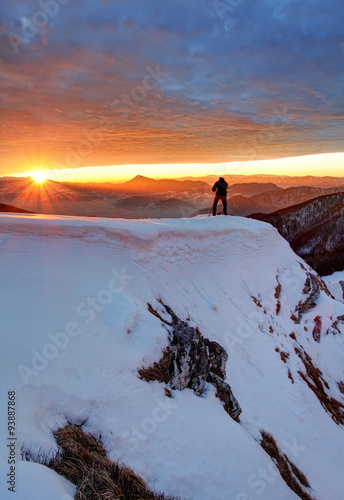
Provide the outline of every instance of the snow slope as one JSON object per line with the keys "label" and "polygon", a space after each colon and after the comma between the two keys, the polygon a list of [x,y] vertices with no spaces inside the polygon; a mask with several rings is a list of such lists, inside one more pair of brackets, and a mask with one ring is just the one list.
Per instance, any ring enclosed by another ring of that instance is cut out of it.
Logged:
{"label": "snow slope", "polygon": [[331,275],[323,277],[324,281],[326,282],[327,286],[333,295],[337,300],[342,301],[344,302],[344,271],[337,271]]}
{"label": "snow slope", "polygon": [[[323,286],[315,300],[316,306],[301,314],[299,323],[295,322],[296,307],[306,301],[305,284],[310,270],[272,226],[262,222],[236,217],[227,217],[168,220],[113,220],[17,214],[0,216],[1,342],[1,471],[7,470],[7,392],[16,390],[16,437],[17,466],[21,450],[37,454],[52,454],[57,447],[50,430],[69,422],[82,424],[85,431],[101,436],[109,457],[130,466],[156,490],[194,500],[298,499],[285,484],[272,461],[259,444],[262,429],[272,434],[280,447],[308,478],[314,497],[319,500],[339,500],[343,499],[344,434],[299,373],[305,373],[305,366],[295,349],[305,350],[322,373],[328,395],[344,403],[338,384],[344,380],[344,323],[335,320],[344,313],[344,304],[331,298]],[[168,329],[146,309],[148,302],[168,319],[157,298],[170,306],[179,317],[198,327],[203,336],[220,343],[228,351],[227,380],[243,410],[240,423],[234,422],[224,410],[211,384],[199,398],[191,390],[173,391],[173,398],[166,397],[162,383],[139,380],[136,370],[160,359],[162,350],[168,343]],[[30,477],[21,463],[17,470],[17,484],[30,482]],[[320,342],[315,341],[313,333],[318,317],[321,317]],[[2,484],[1,498],[13,498],[6,491],[6,485]]]}
{"label": "snow slope", "polygon": [[8,491],[5,484],[3,484],[3,480],[6,476],[8,472],[8,468],[6,462],[1,462],[0,467],[0,472],[2,480],[0,490],[2,499],[11,498],[15,498],[15,500],[73,500],[74,498],[76,487],[52,470],[40,464],[26,461],[19,461],[16,466],[17,470],[16,474],[18,478],[17,486],[14,493]]}

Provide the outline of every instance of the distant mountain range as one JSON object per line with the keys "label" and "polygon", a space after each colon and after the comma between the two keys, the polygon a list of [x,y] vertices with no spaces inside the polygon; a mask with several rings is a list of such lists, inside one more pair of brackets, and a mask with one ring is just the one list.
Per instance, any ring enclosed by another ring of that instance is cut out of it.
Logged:
{"label": "distant mountain range", "polygon": [[344,186],[325,189],[306,186],[298,186],[285,189],[279,189],[271,191],[266,191],[251,197],[244,196],[240,195],[231,197],[229,200],[229,211],[235,215],[247,215],[256,212],[269,213],[286,207],[295,205],[320,196],[344,191]]}
{"label": "distant mountain range", "polygon": [[[327,188],[331,188],[344,185],[344,177],[337,177],[325,176],[321,177],[315,176],[294,176],[272,175],[257,174],[251,175],[244,175],[232,174],[229,172],[227,176],[226,173],[221,174],[225,179],[229,185],[241,183],[272,183],[280,187],[284,188],[299,186],[305,186]],[[218,175],[208,175],[210,176],[198,177],[185,176],[179,180],[201,180],[210,184],[214,183],[218,179]]]}
{"label": "distant mountain range", "polygon": [[107,183],[82,183],[60,182],[48,180],[41,184],[35,183],[32,178],[0,178],[0,199],[2,203],[15,205],[23,207],[27,210],[41,213],[80,216],[91,216],[125,218],[171,218],[190,217],[200,208],[209,206],[213,197],[211,186],[201,181],[179,181],[171,179],[156,180],[138,176],[130,181],[121,184]]}
{"label": "distant mountain range", "polygon": [[265,192],[282,191],[284,189],[272,183],[264,183],[252,182],[250,183],[240,183],[232,184],[227,190],[228,197],[240,196],[251,197],[258,195]]}
{"label": "distant mountain range", "polygon": [[199,191],[201,192],[208,191],[210,186],[206,182],[197,180],[188,180],[160,179],[158,180],[139,175],[124,183],[91,183],[60,182],[61,184],[68,188],[69,187],[73,189],[87,191],[95,191],[113,193],[127,193],[156,194],[170,192],[175,192],[180,193],[190,191]]}
{"label": "distant mountain range", "polygon": [[324,276],[344,269],[344,193],[322,196],[312,200],[268,214],[253,214],[249,217],[271,223],[290,244],[294,251],[303,258],[318,272]]}
{"label": "distant mountain range", "polygon": [[163,179],[157,180],[138,175],[131,180],[121,184],[116,184],[116,190],[130,192],[160,193],[164,193],[169,191],[178,192],[197,191],[204,192],[209,190],[209,184],[203,181],[193,180],[183,180],[183,181],[171,179]]}
{"label": "distant mountain range", "polygon": [[[231,215],[245,216],[254,213],[271,213],[277,210],[302,203],[317,197],[340,192],[344,192],[344,186],[340,187],[325,189],[306,186],[300,186],[283,189],[275,186],[273,190],[263,190],[258,194],[250,196],[250,193],[254,193],[255,185],[247,184],[245,190],[245,184],[232,185],[228,190],[228,210]],[[206,213],[206,209],[198,211],[198,214]],[[238,192],[244,193],[232,196],[231,194]],[[272,184],[266,184],[262,186],[270,187]]]}
{"label": "distant mountain range", "polygon": [[[213,183],[208,184],[202,180],[183,180],[165,179],[157,180],[142,176],[137,176],[128,182],[120,183],[76,183],[47,180],[42,184],[35,183],[32,178],[0,178],[0,201],[4,204],[13,205],[32,212],[63,215],[111,217],[118,218],[173,218],[190,217],[210,211],[214,194],[211,190]],[[299,186],[284,189],[278,185],[270,182],[243,182],[230,185],[228,189],[229,213],[236,215],[248,215],[252,213],[268,213],[324,195],[344,191],[341,187],[324,188],[305,186]]]}
{"label": "distant mountain range", "polygon": [[[137,176],[133,179],[124,183],[82,183],[60,182],[48,180],[41,184],[37,184],[30,178],[0,178],[0,199],[5,203],[22,206],[29,211],[52,214],[82,216],[97,216],[123,218],[177,218],[193,216],[203,210],[208,213],[212,203],[214,194],[211,190],[212,186],[202,181],[182,181],[170,179],[156,180],[141,176]],[[241,194],[245,196],[245,200],[257,193],[261,194],[266,191],[284,191],[272,183],[243,183],[232,185],[229,189],[229,196]],[[256,208],[255,203],[248,206]]]}

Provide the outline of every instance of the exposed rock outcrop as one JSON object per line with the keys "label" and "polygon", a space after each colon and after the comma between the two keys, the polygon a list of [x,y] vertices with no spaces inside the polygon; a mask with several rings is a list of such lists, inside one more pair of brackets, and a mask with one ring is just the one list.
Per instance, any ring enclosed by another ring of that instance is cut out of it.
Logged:
{"label": "exposed rock outcrop", "polygon": [[314,274],[307,272],[307,277],[302,294],[306,295],[306,299],[298,304],[295,311],[298,314],[297,319],[297,323],[300,323],[304,313],[312,309],[316,306],[316,301],[320,293],[320,286],[317,278]]}
{"label": "exposed rock outcrop", "polygon": [[[306,271],[307,275],[303,290],[303,294],[305,295],[305,299],[298,304],[292,317],[296,323],[300,323],[304,314],[316,307],[316,303],[321,291],[323,291],[330,297],[334,299],[326,284],[318,274],[318,276],[306,270],[306,268],[300,262],[300,266]],[[319,315],[314,318],[314,325],[312,333],[313,339],[319,343],[321,339],[322,323],[322,319]],[[342,317],[340,315],[333,323],[331,327],[327,329],[326,334],[334,334],[339,333],[338,323],[342,321]]]}
{"label": "exposed rock outcrop", "polygon": [[319,315],[314,319],[315,324],[312,333],[312,335],[315,341],[319,343],[320,341],[321,335],[322,321]]}
{"label": "exposed rock outcrop", "polygon": [[159,300],[172,319],[171,323],[167,321],[148,303],[148,310],[164,323],[173,329],[169,330],[170,344],[163,352],[163,356],[159,362],[148,368],[143,368],[138,371],[141,378],[148,381],[157,380],[166,383],[171,389],[180,390],[191,388],[198,396],[202,394],[206,382],[212,384],[217,390],[216,395],[222,402],[225,410],[234,420],[239,421],[239,416],[242,410],[229,385],[226,381],[226,364],[228,357],[226,350],[219,344],[203,337],[198,328],[190,327],[188,323],[178,318],[171,308]]}
{"label": "exposed rock outcrop", "polygon": [[[342,186],[334,189],[338,193],[329,194],[322,196],[314,193],[314,198],[299,204],[287,203],[285,208],[272,213],[264,213],[250,215],[249,217],[271,223],[290,244],[292,249],[320,274],[325,276],[344,269],[344,190]],[[279,191],[277,194],[271,193],[275,196],[280,196]],[[310,188],[300,188],[301,190]]]}

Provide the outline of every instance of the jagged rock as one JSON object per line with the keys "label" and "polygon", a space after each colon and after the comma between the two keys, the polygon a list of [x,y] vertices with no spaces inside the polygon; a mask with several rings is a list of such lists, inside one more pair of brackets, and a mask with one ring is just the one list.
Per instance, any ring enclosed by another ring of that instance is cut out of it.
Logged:
{"label": "jagged rock", "polygon": [[295,311],[298,312],[297,323],[300,323],[302,318],[303,314],[316,306],[316,300],[320,293],[320,287],[318,282],[318,278],[314,274],[307,272],[307,278],[303,290],[303,294],[307,296],[306,300],[298,304]]}
{"label": "jagged rock", "polygon": [[170,307],[159,301],[172,318],[171,322],[167,321],[148,303],[148,310],[168,326],[172,327],[172,331],[169,331],[170,337],[170,344],[164,351],[162,359],[152,367],[139,369],[139,376],[147,381],[154,380],[164,381],[171,389],[182,390],[186,388],[192,389],[197,396],[201,395],[206,381],[215,386],[217,390],[216,395],[223,403],[224,408],[231,417],[237,421],[242,410],[229,385],[225,382],[226,374],[226,364],[228,357],[226,350],[219,344],[203,337],[198,329],[190,326],[184,321],[178,318]]}
{"label": "jagged rock", "polygon": [[226,377],[226,364],[228,360],[228,355],[225,349],[219,344],[217,342],[211,341],[205,338],[204,340],[206,345],[208,346],[209,352],[209,356],[211,367],[211,371],[225,381]]}
{"label": "jagged rock", "polygon": [[209,372],[207,379],[207,381],[213,385],[217,390],[216,395],[223,403],[224,408],[226,411],[234,420],[239,421],[239,416],[242,411],[240,406],[237,400],[233,394],[230,386],[218,376],[215,373]]}
{"label": "jagged rock", "polygon": [[322,321],[320,317],[318,316],[314,319],[315,323],[312,334],[315,341],[319,343],[320,341],[321,335]]}
{"label": "jagged rock", "polygon": [[169,350],[170,358],[171,375],[169,383],[171,388],[181,390],[187,388],[191,388],[198,396],[202,393],[206,380],[210,365],[209,355],[209,351],[202,336],[196,329],[189,326],[185,326],[182,321],[177,324],[175,322],[170,343],[171,345]]}

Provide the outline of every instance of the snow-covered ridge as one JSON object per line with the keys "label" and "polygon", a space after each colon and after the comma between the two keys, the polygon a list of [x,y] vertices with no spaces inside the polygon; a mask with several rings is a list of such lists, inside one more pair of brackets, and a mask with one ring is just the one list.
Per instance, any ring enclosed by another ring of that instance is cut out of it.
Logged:
{"label": "snow-covered ridge", "polygon": [[248,219],[233,217],[219,217],[215,219],[211,217],[200,216],[190,219],[119,219],[111,219],[95,217],[79,217],[55,215],[33,214],[0,214],[1,231],[22,232],[46,236],[55,234],[61,229],[67,237],[71,233],[67,230],[72,228],[72,234],[80,236],[87,233],[105,230],[119,236],[133,236],[139,239],[152,240],[163,234],[176,234],[185,235],[192,232],[199,237],[209,237],[209,233],[233,230],[248,230],[253,233],[264,230],[268,227],[265,223],[252,222]]}
{"label": "snow-covered ridge", "polygon": [[[57,449],[50,430],[69,421],[102,438],[110,458],[125,463],[157,490],[195,500],[236,499],[290,500],[298,497],[286,486],[274,464],[259,444],[262,430],[270,433],[283,451],[308,478],[313,496],[318,500],[341,500],[344,483],[342,472],[344,436],[342,423],[344,345],[344,304],[333,299],[320,279],[291,249],[288,243],[269,224],[237,217],[154,220],[118,220],[11,214],[0,216],[1,263],[0,267],[3,334],[1,373],[3,399],[9,389],[16,389],[18,420],[18,456],[21,446],[35,454]],[[172,399],[166,396],[164,383],[140,381],[138,370],[160,360],[162,351],[169,344],[168,327],[148,310],[148,302],[165,320],[169,318],[158,299],[172,308],[177,316],[228,351],[227,380],[242,409],[240,424],[231,419],[215,396],[215,388],[207,382],[200,397],[189,390],[172,390]],[[5,415],[2,411],[0,427],[6,430]],[[6,462],[6,450],[2,449],[1,460]],[[330,400],[338,402],[339,406],[331,407]]]}

